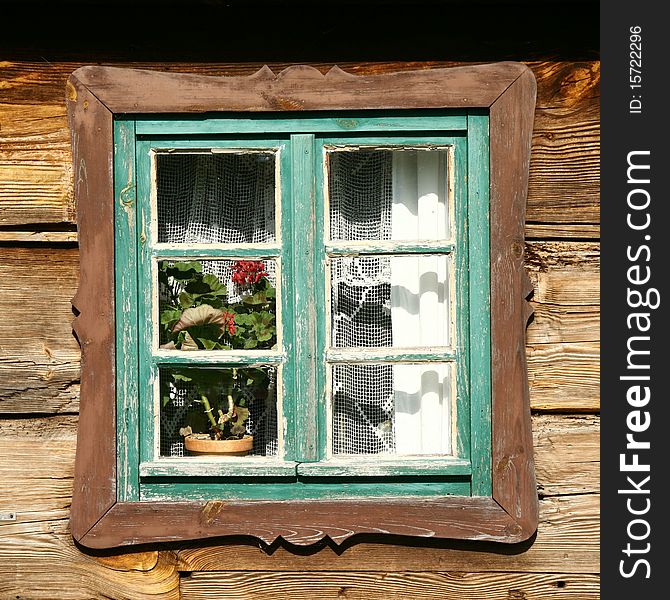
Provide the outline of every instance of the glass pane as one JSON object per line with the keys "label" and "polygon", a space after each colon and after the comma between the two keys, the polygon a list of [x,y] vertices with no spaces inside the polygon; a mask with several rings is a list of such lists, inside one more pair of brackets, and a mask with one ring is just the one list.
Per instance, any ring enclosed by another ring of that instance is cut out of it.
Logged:
{"label": "glass pane", "polygon": [[449,191],[449,149],[400,149],[391,150],[378,150],[332,151],[328,153],[328,175],[330,222],[330,239],[344,241],[369,240],[444,240],[450,238]]}
{"label": "glass pane", "polygon": [[226,260],[184,261],[158,261],[159,316],[159,343],[161,349],[174,350],[274,349],[277,341],[276,298],[276,265],[274,260]]}
{"label": "glass pane", "polygon": [[395,455],[447,455],[451,453],[453,398],[453,365],[449,363],[423,363],[417,364],[340,364],[332,366],[332,454],[372,454],[387,453]]}
{"label": "glass pane", "polygon": [[267,243],[275,241],[275,154],[271,152],[240,151],[215,153],[173,153],[156,155],[157,183],[158,242],[175,244],[188,243]]}
{"label": "glass pane", "polygon": [[[203,450],[221,455],[277,456],[278,450],[277,407],[277,370],[273,367],[251,367],[247,368],[180,368],[160,369],[160,456],[182,456],[199,455]],[[213,444],[209,441],[237,440],[234,444]]]}
{"label": "glass pane", "polygon": [[330,266],[331,279],[332,347],[405,347],[451,346],[451,313],[450,283],[452,267],[451,257],[447,255],[343,257],[331,259]]}

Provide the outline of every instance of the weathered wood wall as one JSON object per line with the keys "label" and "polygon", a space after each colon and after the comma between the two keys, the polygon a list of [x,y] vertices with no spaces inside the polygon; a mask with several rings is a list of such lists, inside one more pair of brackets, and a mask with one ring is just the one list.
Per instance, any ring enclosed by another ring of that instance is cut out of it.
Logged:
{"label": "weathered wood wall", "polygon": [[[533,143],[528,210],[526,262],[534,287],[535,316],[528,330],[528,356],[541,523],[536,538],[518,547],[399,539],[387,541],[364,539],[341,548],[325,547],[301,550],[280,546],[267,553],[248,540],[139,549],[132,552],[89,552],[74,546],[68,527],[78,411],[79,349],[70,329],[70,302],[78,282],[78,261],[72,189],[72,168],[64,101],[65,80],[73,70],[90,59],[74,51],[74,59],[40,58],[39,53],[16,50],[0,67],[0,395],[0,519],[12,512],[17,520],[0,520],[0,598],[270,598],[351,598],[568,599],[598,599],[599,547],[599,274],[599,62],[560,55],[527,60],[539,83]],[[202,62],[124,62],[130,66],[218,74],[250,74],[262,64],[216,63]],[[338,62],[342,69],[357,73],[454,65],[454,61],[400,63]],[[303,61],[325,70],[334,62]],[[276,71],[286,65],[269,64]]]}

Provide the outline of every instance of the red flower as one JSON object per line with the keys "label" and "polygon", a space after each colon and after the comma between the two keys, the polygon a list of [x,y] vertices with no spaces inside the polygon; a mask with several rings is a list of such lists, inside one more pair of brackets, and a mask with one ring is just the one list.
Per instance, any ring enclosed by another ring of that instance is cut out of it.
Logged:
{"label": "red flower", "polygon": [[263,277],[267,277],[268,274],[265,270],[265,264],[261,261],[245,261],[241,260],[235,262],[232,267],[233,272],[232,277],[233,282],[239,285],[248,285],[258,283]]}
{"label": "red flower", "polygon": [[236,327],[234,321],[234,313],[229,312],[225,311],[223,316],[225,320],[224,324],[221,328],[228,331],[229,335],[234,336],[236,332]]}

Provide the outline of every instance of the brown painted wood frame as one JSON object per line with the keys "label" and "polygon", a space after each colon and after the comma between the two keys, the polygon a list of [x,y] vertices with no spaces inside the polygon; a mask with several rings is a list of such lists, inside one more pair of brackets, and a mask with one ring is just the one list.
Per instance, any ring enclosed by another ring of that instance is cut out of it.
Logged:
{"label": "brown painted wood frame", "polygon": [[[503,63],[363,76],[350,75],[335,67],[324,75],[310,66],[293,66],[276,75],[267,67],[248,77],[212,77],[94,66],[77,69],[67,83],[66,94],[71,132],[80,248],[80,282],[73,304],[78,314],[73,325],[82,349],[81,401],[71,518],[71,534],[84,546],[96,548],[247,534],[270,544],[280,536],[292,544],[308,545],[327,537],[339,544],[356,533],[381,533],[514,543],[525,540],[536,531],[538,516],[525,347],[525,329],[531,310],[525,300],[532,288],[523,268],[525,211],[536,84],[531,71],[521,63]],[[114,274],[114,202],[113,171],[113,116],[118,113],[131,114],[327,110],[475,108],[490,110],[490,219],[492,403],[492,497],[460,497],[289,501],[117,502]]]}

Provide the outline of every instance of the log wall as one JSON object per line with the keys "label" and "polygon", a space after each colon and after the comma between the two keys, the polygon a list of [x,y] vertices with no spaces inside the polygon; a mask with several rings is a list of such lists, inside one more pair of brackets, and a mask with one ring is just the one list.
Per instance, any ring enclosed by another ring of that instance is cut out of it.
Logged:
{"label": "log wall", "polygon": [[[20,56],[0,63],[0,315],[0,520],[0,598],[193,598],[328,598],[565,599],[598,599],[599,539],[599,61],[564,59],[560,56],[526,60],[538,80],[538,99],[534,130],[526,234],[526,265],[534,286],[534,318],[528,329],[527,346],[541,522],[536,537],[518,547],[413,539],[357,539],[337,548],[328,544],[303,550],[280,544],[266,552],[247,539],[143,548],[128,552],[92,552],[75,546],[68,529],[78,412],[79,350],[71,330],[71,300],[78,282],[78,256],[72,188],[72,168],[64,101],[66,76],[89,59],[80,52],[74,59],[52,60]],[[125,62],[128,66],[212,74],[250,74],[262,63],[164,62]],[[340,67],[356,74],[454,65],[453,60],[416,63],[339,62]],[[335,63],[303,61],[325,71]],[[287,64],[270,63],[275,73]]]}

